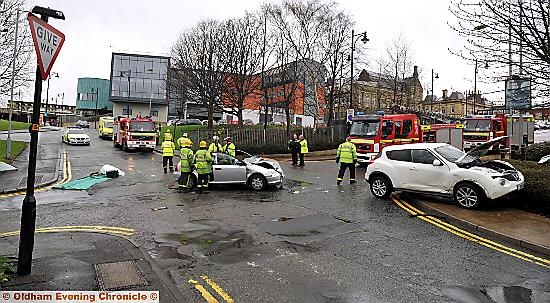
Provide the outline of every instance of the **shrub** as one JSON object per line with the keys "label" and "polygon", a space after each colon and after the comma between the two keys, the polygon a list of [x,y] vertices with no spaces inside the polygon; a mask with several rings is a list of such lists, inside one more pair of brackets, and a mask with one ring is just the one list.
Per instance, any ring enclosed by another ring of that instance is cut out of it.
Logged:
{"label": "shrub", "polygon": [[526,148],[526,159],[532,161],[539,161],[543,156],[550,155],[550,142],[540,142],[542,143],[537,143],[530,145]]}
{"label": "shrub", "polygon": [[547,181],[550,179],[550,165],[541,165],[532,161],[526,161],[510,160],[508,161],[525,176],[525,187],[523,191],[518,194],[513,206],[533,213],[542,214],[546,216],[550,216],[550,182]]}

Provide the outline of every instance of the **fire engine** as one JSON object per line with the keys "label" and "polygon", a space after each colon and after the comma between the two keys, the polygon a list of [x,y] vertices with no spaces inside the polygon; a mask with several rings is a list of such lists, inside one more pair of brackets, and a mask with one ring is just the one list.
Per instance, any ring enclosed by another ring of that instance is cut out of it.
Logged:
{"label": "fire engine", "polygon": [[501,114],[497,115],[472,115],[464,117],[464,149],[470,149],[475,146],[480,145],[494,138],[508,135],[507,134],[507,128],[506,117]]}
{"label": "fire engine", "polygon": [[121,148],[125,151],[132,149],[140,149],[150,151],[154,151],[156,143],[156,130],[154,121],[150,119],[140,118],[124,118],[118,117],[113,124],[113,146],[116,148]]}
{"label": "fire engine", "polygon": [[351,142],[356,144],[358,161],[359,165],[368,165],[384,147],[389,145],[422,142],[421,132],[418,117],[414,114],[396,114],[388,115],[378,114],[376,115],[371,115],[357,116],[353,117],[350,132]]}

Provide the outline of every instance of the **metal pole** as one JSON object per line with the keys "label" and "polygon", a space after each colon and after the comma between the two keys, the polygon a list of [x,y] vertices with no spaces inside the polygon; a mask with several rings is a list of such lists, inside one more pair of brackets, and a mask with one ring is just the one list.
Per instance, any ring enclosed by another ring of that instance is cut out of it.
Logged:
{"label": "metal pole", "polygon": [[61,109],[60,122],[60,126],[63,127],[63,122],[62,118],[64,103],[64,93],[62,93],[62,100]]}
{"label": "metal pole", "polygon": [[[26,194],[22,204],[21,223],[19,245],[17,271],[17,275],[27,275],[31,273],[32,254],[34,245],[34,239],[36,219],[36,200],[34,194],[35,178],[37,157],[38,137],[38,126],[40,115],[42,84],[42,79],[40,69],[37,62],[35,85],[35,91],[33,108],[32,123],[30,131],[30,139],[29,159]],[[42,14],[41,19],[46,22],[48,21],[48,16]]]}
{"label": "metal pole", "polygon": [[98,103],[99,93],[99,89],[100,88],[96,87],[96,94],[95,111],[95,122],[94,124],[96,129],[97,129],[98,117]]}
{"label": "metal pole", "polygon": [[513,0],[509,0],[508,3],[509,14],[508,23],[508,45],[509,73],[509,77],[513,76],[512,75],[512,46],[511,37],[512,33],[511,26],[511,1]]}
{"label": "metal pole", "polygon": [[434,71],[432,68],[431,73],[431,88],[430,105],[430,115],[433,110],[434,88]]}
{"label": "metal pole", "polygon": [[48,74],[47,83],[46,101],[45,108],[44,122],[43,120],[44,125],[45,125],[47,121],[48,111],[48,106],[49,92],[50,80],[51,76],[49,75]]}
{"label": "metal pole", "polygon": [[[522,52],[523,48],[523,44],[521,38],[519,40],[519,74],[522,75],[523,75],[523,56]],[[519,0],[520,12],[520,21],[519,19],[520,25],[520,31],[522,31],[523,25],[523,18],[522,7],[523,9],[522,2],[524,1],[520,0]]]}
{"label": "metal pole", "polygon": [[472,114],[474,115],[477,113],[475,112],[477,97],[477,80],[478,64],[478,60],[476,57],[475,61],[475,65],[474,82],[474,92],[473,97],[474,95],[473,102],[473,110]]}
{"label": "metal pole", "polygon": [[127,118],[130,118],[130,99],[131,83],[130,79],[131,75],[131,70],[128,70],[128,92],[127,109]]}
{"label": "metal pole", "polygon": [[354,39],[355,33],[354,35],[354,31],[352,28],[351,42],[352,42],[351,46],[351,50],[350,59],[351,63],[350,70],[351,68],[350,87],[350,100],[349,98],[350,105],[349,109],[353,109],[353,78],[354,66],[353,68],[354,62],[354,54],[353,56],[354,50]]}
{"label": "metal pole", "polygon": [[20,11],[21,10],[17,9],[16,20],[15,30],[14,45],[13,57],[12,62],[12,68],[11,83],[10,94],[9,115],[8,132],[6,144],[6,159],[11,159],[11,138],[12,120],[13,106],[14,90],[15,72],[15,68],[17,56],[17,49],[18,27],[20,15]]}

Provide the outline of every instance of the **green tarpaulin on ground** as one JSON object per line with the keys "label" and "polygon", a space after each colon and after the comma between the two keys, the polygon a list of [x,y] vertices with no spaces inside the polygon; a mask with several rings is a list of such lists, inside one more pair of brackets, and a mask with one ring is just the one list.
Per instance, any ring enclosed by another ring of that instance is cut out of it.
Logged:
{"label": "green tarpaulin on ground", "polygon": [[109,178],[104,175],[94,175],[90,176],[74,180],[64,184],[55,186],[54,188],[66,190],[85,190],[91,187],[96,184],[103,182],[109,179]]}

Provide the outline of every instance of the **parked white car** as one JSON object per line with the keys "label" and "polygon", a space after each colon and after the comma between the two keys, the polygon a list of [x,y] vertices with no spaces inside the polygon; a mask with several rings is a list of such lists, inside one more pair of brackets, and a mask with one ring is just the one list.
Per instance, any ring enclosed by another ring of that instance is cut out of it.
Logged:
{"label": "parked white car", "polygon": [[504,137],[499,137],[474,148],[466,153],[448,144],[442,143],[422,143],[390,146],[385,148],[367,169],[365,178],[370,185],[371,193],[378,198],[387,198],[394,191],[403,191],[448,196],[452,196],[459,205],[465,208],[472,208],[478,206],[488,199],[496,199],[524,188],[524,176],[507,162],[497,160],[489,161],[483,161],[478,158],[483,155],[495,144],[499,144]]}

